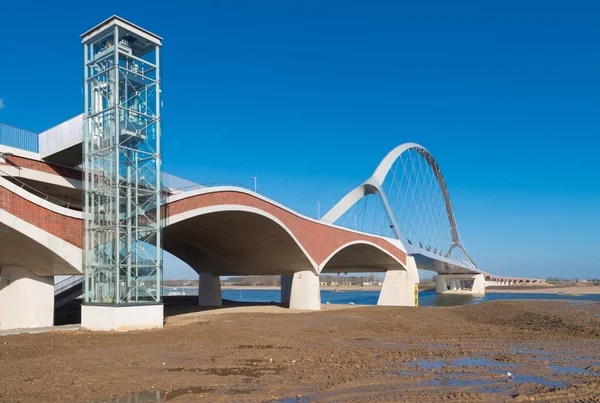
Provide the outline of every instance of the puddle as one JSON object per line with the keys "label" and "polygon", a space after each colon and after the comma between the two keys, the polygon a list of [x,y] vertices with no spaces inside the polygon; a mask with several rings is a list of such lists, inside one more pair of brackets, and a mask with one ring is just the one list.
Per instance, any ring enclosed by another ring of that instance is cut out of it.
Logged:
{"label": "puddle", "polygon": [[547,366],[551,367],[550,368],[557,372],[562,373],[590,373],[587,369],[569,366],[553,365],[552,364]]}
{"label": "puddle", "polygon": [[522,364],[516,363],[505,363],[493,361],[489,359],[485,358],[474,358],[469,357],[465,358],[460,358],[453,361],[451,365],[455,367],[466,366],[473,366],[494,367],[520,366]]}
{"label": "puddle", "polygon": [[309,399],[308,398],[303,396],[304,397],[298,397],[286,398],[281,400],[277,400],[272,403],[309,403]]}
{"label": "puddle", "polygon": [[[516,373],[512,373],[512,377],[509,381],[514,384],[527,383],[532,383],[540,385],[547,386],[553,388],[562,388],[567,387],[565,383],[558,381],[553,381],[545,378],[528,375],[523,375]],[[491,370],[493,372],[501,374],[505,374],[505,372],[501,370]]]}
{"label": "puddle", "polygon": [[[185,388],[175,389],[167,393],[166,394],[166,401],[169,401],[181,396],[188,395],[199,395],[209,393],[215,390],[215,388],[207,387],[189,387]],[[139,401],[135,403],[140,403]]]}
{"label": "puddle", "polygon": [[[554,381],[540,377],[516,374],[512,373],[512,378],[505,378],[501,377],[493,378],[460,378],[452,377],[441,379],[434,379],[420,383],[424,386],[445,387],[478,387],[477,391],[484,393],[500,393],[508,391],[511,387],[526,383],[531,383],[556,388],[562,388],[567,387],[565,383],[558,381]],[[496,373],[505,375],[505,371],[497,370]]]}
{"label": "puddle", "polygon": [[518,354],[539,355],[558,355],[561,353],[554,351],[545,351],[532,348],[524,347],[509,347],[508,349],[508,353],[511,354]]}
{"label": "puddle", "polygon": [[421,368],[426,369],[430,369],[441,368],[445,365],[445,361],[438,360],[436,361],[429,361],[421,359],[417,360],[408,362],[399,362],[396,364],[400,364],[415,365]]}

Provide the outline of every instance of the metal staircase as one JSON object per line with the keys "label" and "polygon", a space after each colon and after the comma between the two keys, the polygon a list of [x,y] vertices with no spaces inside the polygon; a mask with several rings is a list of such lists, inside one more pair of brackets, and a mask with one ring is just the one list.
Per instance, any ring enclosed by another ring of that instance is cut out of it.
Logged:
{"label": "metal staircase", "polygon": [[55,284],[55,309],[62,306],[76,298],[82,295],[83,291],[83,275],[73,275]]}

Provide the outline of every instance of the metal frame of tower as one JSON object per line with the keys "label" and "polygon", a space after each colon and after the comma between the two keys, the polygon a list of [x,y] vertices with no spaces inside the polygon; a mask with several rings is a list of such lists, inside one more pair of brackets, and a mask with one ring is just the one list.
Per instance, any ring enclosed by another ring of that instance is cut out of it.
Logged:
{"label": "metal frame of tower", "polygon": [[83,142],[84,164],[84,303],[111,305],[160,303],[162,295],[161,203],[162,199],[161,166],[161,125],[160,62],[161,38],[117,16],[113,16],[82,35],[84,50],[84,75],[85,125]]}

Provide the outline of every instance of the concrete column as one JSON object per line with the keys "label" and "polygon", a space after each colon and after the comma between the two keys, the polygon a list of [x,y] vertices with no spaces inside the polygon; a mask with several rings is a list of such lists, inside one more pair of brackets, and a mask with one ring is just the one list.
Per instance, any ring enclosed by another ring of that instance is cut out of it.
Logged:
{"label": "concrete column", "polygon": [[0,330],[23,328],[28,328],[52,326],[54,319],[54,276],[38,276],[26,268],[7,266],[0,268]]}
{"label": "concrete column", "polygon": [[448,285],[445,276],[438,274],[436,278],[436,293],[443,293],[447,291],[448,291]]}
{"label": "concrete column", "polygon": [[214,275],[211,273],[199,273],[199,287],[198,306],[222,306],[221,285],[219,276]]}
{"label": "concrete column", "polygon": [[293,275],[291,274],[280,275],[281,295],[281,303],[288,304],[290,303],[291,291],[292,289]]}
{"label": "concrete column", "polygon": [[[436,281],[436,293],[462,293],[485,294],[485,290],[486,284],[494,284],[494,282],[486,282],[483,274],[476,274],[471,275],[467,274],[452,275],[444,274],[438,274]],[[468,290],[468,286],[471,286],[471,290]]]}
{"label": "concrete column", "polygon": [[485,294],[485,278],[483,274],[477,274],[479,275],[475,275],[471,292],[474,294]]}
{"label": "concrete column", "polygon": [[290,309],[315,310],[320,310],[321,302],[319,276],[311,270],[306,270],[294,273],[292,283],[290,295]]}
{"label": "concrete column", "polygon": [[415,299],[414,292],[416,284],[409,279],[409,273],[405,270],[388,270],[386,273],[383,285],[380,294],[377,305],[394,306],[415,306]]}
{"label": "concrete column", "polygon": [[417,301],[415,297],[415,286],[418,289],[419,280],[417,268],[415,261],[413,257],[408,256],[406,270],[387,270],[377,305],[392,306],[415,306]]}

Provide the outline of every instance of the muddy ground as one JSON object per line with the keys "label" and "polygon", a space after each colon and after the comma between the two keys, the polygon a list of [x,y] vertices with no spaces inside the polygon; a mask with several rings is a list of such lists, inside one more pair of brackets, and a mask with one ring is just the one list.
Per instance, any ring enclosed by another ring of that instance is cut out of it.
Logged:
{"label": "muddy ground", "polygon": [[557,301],[498,301],[462,307],[401,308],[385,307],[356,307],[309,313],[254,313],[188,314],[168,318],[165,329],[120,333],[64,332],[0,337],[0,401],[71,402],[109,401],[130,402],[176,401],[239,402],[308,402],[471,401],[475,402],[528,401],[600,401],[600,304]]}

